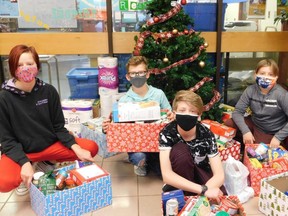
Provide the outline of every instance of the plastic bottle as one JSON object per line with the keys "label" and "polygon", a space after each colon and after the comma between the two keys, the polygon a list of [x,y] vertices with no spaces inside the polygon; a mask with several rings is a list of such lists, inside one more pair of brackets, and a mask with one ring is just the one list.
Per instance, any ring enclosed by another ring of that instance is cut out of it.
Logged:
{"label": "plastic bottle", "polygon": [[63,170],[59,170],[59,171],[56,176],[56,185],[57,189],[61,190],[64,189],[65,185],[65,180],[68,176],[68,173],[67,172]]}

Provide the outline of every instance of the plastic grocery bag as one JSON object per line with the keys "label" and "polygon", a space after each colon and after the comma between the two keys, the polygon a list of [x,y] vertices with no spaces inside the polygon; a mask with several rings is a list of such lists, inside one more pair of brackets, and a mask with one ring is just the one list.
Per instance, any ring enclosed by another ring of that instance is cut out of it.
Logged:
{"label": "plastic grocery bag", "polygon": [[225,178],[224,185],[229,196],[230,195],[236,195],[238,194],[248,186],[248,179],[249,171],[248,169],[242,162],[235,159],[231,156],[229,154],[229,156],[227,160],[223,162],[223,166],[225,175]]}

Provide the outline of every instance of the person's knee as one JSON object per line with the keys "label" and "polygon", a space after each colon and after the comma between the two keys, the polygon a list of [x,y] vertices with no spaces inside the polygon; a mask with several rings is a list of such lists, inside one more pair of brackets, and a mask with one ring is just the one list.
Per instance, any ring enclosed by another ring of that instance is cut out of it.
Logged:
{"label": "person's knee", "polygon": [[5,178],[4,177],[3,179],[4,175],[1,175],[0,178],[0,192],[3,193],[9,192],[17,187],[17,185],[16,185],[10,184],[12,183]]}
{"label": "person's knee", "polygon": [[130,153],[129,155],[129,159],[131,162],[133,164],[137,166],[141,166],[145,165],[146,161],[146,154],[141,152],[138,152],[134,153]]}
{"label": "person's knee", "polygon": [[87,150],[90,151],[92,157],[96,156],[97,152],[98,154],[98,149],[99,149],[98,145],[95,141],[87,139],[82,139],[82,143],[85,144],[81,147],[83,147]]}

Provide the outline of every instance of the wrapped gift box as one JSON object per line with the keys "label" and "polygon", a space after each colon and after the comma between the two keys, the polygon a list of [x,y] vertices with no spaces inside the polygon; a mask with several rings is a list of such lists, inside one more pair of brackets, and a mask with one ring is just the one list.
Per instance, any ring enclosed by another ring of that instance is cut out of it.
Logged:
{"label": "wrapped gift box", "polygon": [[113,156],[117,154],[117,152],[109,152],[107,146],[106,135],[102,133],[102,127],[99,127],[92,129],[88,127],[87,123],[85,123],[81,125],[81,135],[84,139],[85,138],[92,140],[96,142],[99,148],[97,154],[102,157],[105,158],[107,158]]}
{"label": "wrapped gift box", "polygon": [[261,180],[261,188],[259,198],[258,206],[260,211],[264,213],[265,215],[269,216],[271,215],[288,216],[288,195],[283,194],[288,190],[288,172],[287,172],[275,175],[265,178]]}
{"label": "wrapped gift box", "polygon": [[288,170],[284,169],[268,168],[270,167],[260,168],[255,168],[250,161],[246,151],[247,147],[251,147],[255,149],[257,148],[258,144],[247,144],[245,145],[244,158],[244,165],[247,166],[248,169],[250,174],[249,175],[250,184],[252,188],[253,188],[255,192],[255,196],[259,196],[261,180],[270,176],[274,175],[288,171]]}
{"label": "wrapped gift box", "polygon": [[[107,144],[109,152],[159,152],[159,143],[158,139],[159,137],[159,133],[161,130],[167,123],[142,123],[144,124],[136,123],[110,123],[107,133]],[[231,139],[232,146],[225,148],[219,150],[221,159],[225,161],[228,157],[230,155],[237,160],[241,159],[240,158],[240,143]]]}
{"label": "wrapped gift box", "polygon": [[231,143],[231,146],[225,148],[221,148],[219,149],[220,155],[222,161],[226,161],[227,160],[229,155],[230,155],[237,160],[241,159],[240,158],[240,152],[241,146],[240,142],[239,142],[235,140],[230,140],[229,143]]}
{"label": "wrapped gift box", "polygon": [[160,130],[167,124],[165,123],[142,123],[144,124],[136,123],[110,123],[107,133],[107,144],[109,152],[159,152],[159,143],[158,139]]}
{"label": "wrapped gift box", "polygon": [[145,121],[158,120],[161,118],[160,111],[160,104],[154,101],[146,101],[144,102],[125,102],[114,103],[113,106],[112,114],[113,122],[126,122]]}
{"label": "wrapped gift box", "polygon": [[[30,193],[31,206],[35,213],[39,216],[60,216],[81,215],[104,207],[112,204],[112,198],[111,179],[109,173],[96,179],[90,182],[84,183],[80,186],[60,191],[45,196],[34,184],[31,184]],[[74,164],[60,169],[69,170],[75,168]]]}

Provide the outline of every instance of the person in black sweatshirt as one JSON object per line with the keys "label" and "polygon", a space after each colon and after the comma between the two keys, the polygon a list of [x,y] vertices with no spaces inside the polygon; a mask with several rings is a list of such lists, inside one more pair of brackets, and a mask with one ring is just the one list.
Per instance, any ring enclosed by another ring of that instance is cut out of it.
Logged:
{"label": "person in black sweatshirt", "polygon": [[65,124],[64,117],[59,96],[55,88],[39,79],[37,75],[40,68],[40,64],[39,57],[34,47],[29,47],[25,45],[17,45],[10,51],[9,58],[9,67],[12,78],[4,82],[0,94],[0,142],[2,145],[2,157],[0,161],[0,192],[8,192],[22,185],[26,187],[26,191],[20,191],[19,195],[24,195],[31,183],[34,172],[31,162],[46,161],[56,161],[60,162],[77,160],[94,162],[93,157],[98,153],[98,146],[94,141],[78,138],[74,138],[64,126]]}

